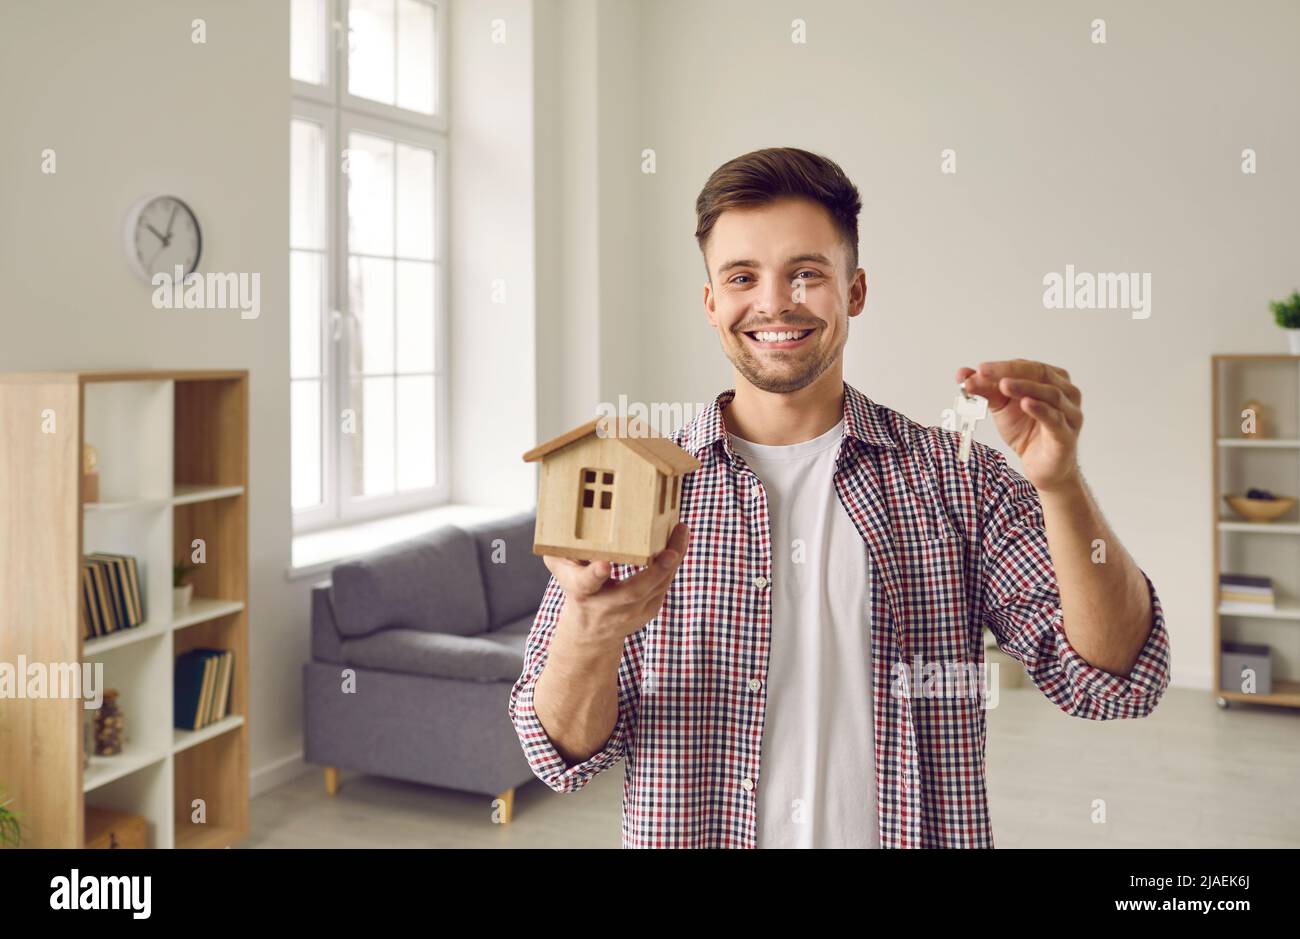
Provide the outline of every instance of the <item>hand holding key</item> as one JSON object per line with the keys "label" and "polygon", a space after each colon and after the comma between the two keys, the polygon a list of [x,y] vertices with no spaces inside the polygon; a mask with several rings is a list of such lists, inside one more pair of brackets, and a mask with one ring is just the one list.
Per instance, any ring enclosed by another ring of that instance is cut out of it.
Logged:
{"label": "hand holding key", "polygon": [[[1081,478],[1077,462],[1077,439],[1082,426],[1081,393],[1070,381],[1068,371],[1029,359],[981,362],[978,369],[963,367],[955,374],[960,385],[959,400],[969,395],[985,398],[987,411],[992,413],[1000,435],[1020,457],[1025,477],[1043,494],[1079,484]],[[967,432],[981,416],[979,403],[965,404],[972,416],[964,416],[960,400],[957,413],[962,423],[963,442],[959,455],[969,455]]]}
{"label": "hand holding key", "polygon": [[977,422],[987,417],[988,409],[988,400],[980,395],[967,395],[963,384],[959,384],[957,397],[955,403],[955,412],[959,420],[960,442],[958,456],[959,461],[964,464],[968,461],[972,446],[974,429]]}

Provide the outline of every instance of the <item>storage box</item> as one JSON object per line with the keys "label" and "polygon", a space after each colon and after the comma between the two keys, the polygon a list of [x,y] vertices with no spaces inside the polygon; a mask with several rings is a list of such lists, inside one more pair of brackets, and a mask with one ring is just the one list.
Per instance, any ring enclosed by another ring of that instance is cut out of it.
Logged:
{"label": "storage box", "polygon": [[148,848],[148,828],[146,820],[143,816],[88,806],[85,811],[85,848]]}
{"label": "storage box", "polygon": [[1242,692],[1242,670],[1248,668],[1253,669],[1255,676],[1255,684],[1254,693],[1262,695],[1272,693],[1270,646],[1261,645],[1225,641],[1221,645],[1221,676],[1222,690]]}

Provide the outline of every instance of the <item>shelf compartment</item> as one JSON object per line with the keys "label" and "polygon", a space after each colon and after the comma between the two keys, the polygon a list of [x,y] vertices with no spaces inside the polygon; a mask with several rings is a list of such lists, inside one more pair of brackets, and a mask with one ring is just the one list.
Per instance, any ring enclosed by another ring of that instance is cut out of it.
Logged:
{"label": "shelf compartment", "polygon": [[[236,727],[178,750],[172,758],[174,778],[174,821],[175,843],[178,848],[217,848],[236,843],[248,830],[248,784],[247,749],[240,743],[245,731]],[[203,800],[204,818],[202,822],[195,822],[195,800]]]}
{"label": "shelf compartment", "polygon": [[1242,406],[1252,399],[1263,404],[1262,429],[1268,438],[1288,439],[1300,436],[1300,375],[1295,357],[1279,356],[1244,357],[1216,356],[1214,362],[1217,395],[1213,403],[1216,410],[1215,437],[1223,439],[1242,439]]}
{"label": "shelf compartment", "polygon": [[168,848],[172,846],[171,760],[169,755],[164,755],[88,792],[83,799],[82,811],[83,819],[86,806],[143,816],[148,832],[147,845],[152,848]]}
{"label": "shelf compartment", "polygon": [[84,419],[83,442],[97,450],[100,504],[130,504],[168,498],[172,492],[173,472],[172,434],[173,414],[173,381],[110,382],[89,384],[84,387]]}
{"label": "shelf compartment", "polygon": [[246,383],[238,378],[224,379],[182,380],[175,381],[173,450],[174,482],[177,492],[188,486],[224,487],[243,487],[246,477],[247,461],[245,424],[247,411]]}

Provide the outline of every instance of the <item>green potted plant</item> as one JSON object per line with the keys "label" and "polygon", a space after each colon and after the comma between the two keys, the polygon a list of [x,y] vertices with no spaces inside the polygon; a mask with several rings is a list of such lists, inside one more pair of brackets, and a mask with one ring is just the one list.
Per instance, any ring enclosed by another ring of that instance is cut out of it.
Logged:
{"label": "green potted plant", "polygon": [[1291,354],[1300,355],[1300,291],[1293,290],[1292,294],[1283,300],[1273,301],[1269,303],[1277,325],[1287,332]]}
{"label": "green potted plant", "polygon": [[176,562],[173,569],[173,602],[174,612],[181,613],[187,609],[193,597],[193,585],[188,582],[189,575],[198,568],[193,565],[188,565],[182,560]]}
{"label": "green potted plant", "polygon": [[0,788],[0,848],[7,847],[19,847],[21,840],[21,828],[17,812],[10,808],[13,798],[5,798],[3,790]]}

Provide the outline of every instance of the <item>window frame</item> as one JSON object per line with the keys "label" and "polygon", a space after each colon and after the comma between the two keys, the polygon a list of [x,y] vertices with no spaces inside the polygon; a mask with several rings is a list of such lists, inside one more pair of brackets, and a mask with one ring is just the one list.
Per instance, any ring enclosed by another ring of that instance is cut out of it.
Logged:
{"label": "window frame", "polygon": [[[321,312],[322,359],[321,503],[308,509],[291,510],[295,535],[325,530],[446,504],[450,497],[450,408],[449,143],[447,130],[448,0],[436,0],[434,17],[436,69],[433,115],[425,115],[357,97],[347,92],[347,27],[350,0],[325,0],[324,80],[319,86],[292,78],[290,119],[308,120],[324,126],[330,175],[326,186],[327,238],[326,302]],[[433,363],[434,485],[422,489],[371,497],[351,495],[352,457],[359,435],[342,433],[341,418],[351,399],[350,351],[360,322],[349,308],[347,178],[342,169],[343,152],[352,130],[431,150],[434,158],[434,358]]]}
{"label": "window frame", "polygon": [[[338,286],[335,268],[336,215],[341,175],[329,169],[325,188],[326,246],[325,252],[324,295],[320,325],[321,435],[320,456],[321,502],[313,508],[292,509],[295,532],[318,530],[338,523],[338,489],[337,475],[339,463],[337,424],[331,432],[329,415],[340,413],[334,391],[336,383],[338,344],[332,335],[339,326],[333,313],[339,309]],[[294,100],[289,121],[304,120],[319,124],[324,128],[325,158],[327,167],[332,154],[338,154],[337,117],[333,110],[314,101]],[[290,436],[291,463],[290,482],[292,496],[292,432]],[[292,359],[292,334],[289,353]],[[290,370],[290,388],[294,381]]]}

